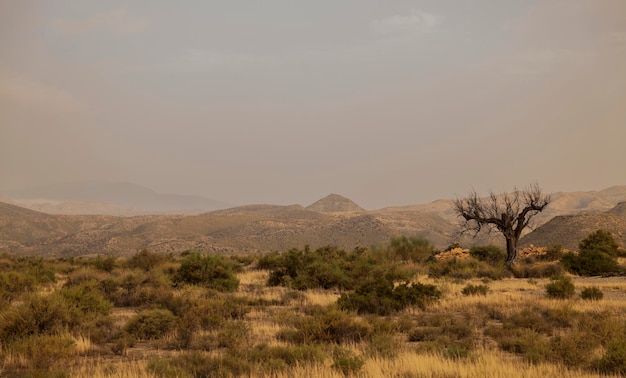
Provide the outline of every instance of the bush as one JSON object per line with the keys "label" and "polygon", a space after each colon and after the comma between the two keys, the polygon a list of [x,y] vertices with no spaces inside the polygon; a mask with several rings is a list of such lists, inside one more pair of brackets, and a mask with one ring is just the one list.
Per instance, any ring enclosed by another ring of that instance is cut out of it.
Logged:
{"label": "bush", "polygon": [[587,300],[601,300],[603,297],[603,293],[599,288],[595,286],[590,286],[592,287],[587,287],[582,290],[580,294],[581,298]]}
{"label": "bush", "polygon": [[20,338],[30,335],[50,335],[75,326],[81,321],[80,315],[76,316],[68,309],[67,303],[62,297],[53,294],[49,296],[35,295],[31,295],[25,298],[23,303],[17,306],[6,309],[0,314],[0,340],[6,341]]}
{"label": "bush", "polygon": [[471,247],[469,254],[477,260],[486,262],[492,264],[504,264],[506,260],[507,256],[505,252],[500,248],[494,245],[488,245],[486,246],[477,246]]}
{"label": "bush", "polygon": [[461,290],[462,294],[466,296],[473,295],[481,295],[485,296],[488,292],[490,288],[486,285],[476,285],[468,284]]}
{"label": "bush", "polygon": [[350,350],[345,348],[335,347],[333,351],[333,363],[332,367],[340,371],[345,375],[349,375],[358,373],[364,365],[365,361],[360,357]]}
{"label": "bush", "polygon": [[173,315],[171,311],[163,309],[151,309],[149,310],[143,310],[129,320],[124,329],[129,335],[138,339],[151,340],[160,338],[175,329],[177,318]]}
{"label": "bush", "polygon": [[273,371],[282,370],[288,366],[295,366],[304,363],[320,362],[324,360],[325,354],[319,346],[313,345],[303,345],[286,347],[278,346],[269,346],[265,344],[257,345],[248,352],[247,359],[254,363],[261,364],[263,369]]}
{"label": "bush", "polygon": [[251,329],[249,323],[239,320],[234,321],[228,321],[222,326],[217,335],[217,346],[231,349],[235,351],[247,346],[250,342]]}
{"label": "bush", "polygon": [[166,260],[166,258],[164,255],[151,252],[146,249],[143,250],[130,257],[127,261],[126,265],[132,269],[137,269],[142,270],[147,272],[153,269],[160,264]]}
{"label": "bush", "polygon": [[221,291],[235,291],[239,285],[239,281],[235,274],[241,270],[241,266],[233,260],[222,256],[203,255],[193,252],[186,256],[182,262],[180,267],[175,276],[175,282],[197,285]]}
{"label": "bush", "polygon": [[560,243],[556,243],[547,248],[547,249],[545,253],[537,256],[538,260],[543,261],[559,261],[562,257],[564,253],[564,249],[562,245]]}
{"label": "bush", "polygon": [[389,254],[391,259],[396,259],[404,261],[423,262],[438,252],[436,248],[426,239],[418,237],[412,237],[400,236],[392,239],[388,247]]}
{"label": "bush", "polygon": [[435,302],[441,297],[441,293],[436,286],[427,284],[406,282],[395,285],[393,281],[380,279],[376,281],[365,282],[358,287],[354,293],[347,294],[343,293],[336,303],[343,309],[356,311],[361,314],[368,313],[384,316],[404,309],[411,306],[416,306],[424,309],[429,304]]}
{"label": "bush", "polygon": [[573,283],[570,277],[564,276],[560,276],[552,279],[550,283],[546,285],[547,296],[551,298],[561,299],[565,299],[572,298],[575,294],[575,288]]}
{"label": "bush", "polygon": [[571,252],[563,255],[561,262],[568,271],[583,276],[608,275],[623,275],[625,271],[623,267],[619,265],[616,259],[619,253],[617,244],[609,231],[597,230],[581,241],[579,245],[579,252],[577,255]]}
{"label": "bush", "polygon": [[112,272],[116,265],[116,258],[115,256],[111,256],[103,257],[99,254],[94,261],[93,263],[95,268],[102,271],[107,272]]}
{"label": "bush", "polygon": [[492,264],[474,259],[463,260],[454,258],[455,259],[443,260],[437,261],[429,264],[429,276],[435,278],[448,277],[458,279],[485,278],[495,280],[503,278],[507,272],[506,268],[504,264]]}
{"label": "bush", "polygon": [[626,374],[626,338],[622,331],[621,337],[614,337],[608,344],[604,356],[596,362],[596,367],[604,374],[614,374],[622,376]]}
{"label": "bush", "polygon": [[567,271],[582,276],[597,276],[601,275],[605,276],[616,275],[620,275],[624,273],[624,268],[619,265],[616,259],[598,250],[581,250],[577,255],[571,252],[564,254],[561,260],[561,262]]}
{"label": "bush", "polygon": [[26,367],[30,369],[41,369],[46,370],[59,363],[59,360],[65,358],[75,355],[75,342],[71,337],[56,335],[38,335],[22,339],[7,346],[7,350],[14,354],[21,355],[27,359]]}
{"label": "bush", "polygon": [[557,262],[542,262],[538,263],[520,263],[513,266],[512,271],[516,278],[546,278],[563,275],[564,269],[562,265]]}
{"label": "bush", "polygon": [[612,257],[618,257],[618,245],[611,233],[609,231],[598,229],[600,230],[595,231],[590,234],[584,239],[579,243],[579,250],[596,250],[606,254]]}
{"label": "bush", "polygon": [[343,311],[333,306],[326,307],[318,306],[312,306],[305,309],[306,316],[296,316],[288,320],[289,328],[278,331],[277,338],[283,341],[291,342],[296,344],[329,343],[341,344],[349,342],[359,342],[369,338],[372,333],[372,328],[370,324]]}
{"label": "bush", "polygon": [[168,359],[157,358],[149,360],[147,370],[152,374],[158,377],[232,377],[249,376],[252,370],[252,368],[248,362],[240,358],[233,356],[227,354],[221,357],[208,356],[199,352],[183,353],[178,356]]}
{"label": "bush", "polygon": [[87,281],[73,286],[65,286],[59,291],[59,295],[63,297],[67,302],[70,309],[78,312],[77,316],[82,317],[86,316],[90,318],[94,318],[100,315],[108,315],[113,305],[112,303],[105,299],[98,287],[98,283],[94,281]]}

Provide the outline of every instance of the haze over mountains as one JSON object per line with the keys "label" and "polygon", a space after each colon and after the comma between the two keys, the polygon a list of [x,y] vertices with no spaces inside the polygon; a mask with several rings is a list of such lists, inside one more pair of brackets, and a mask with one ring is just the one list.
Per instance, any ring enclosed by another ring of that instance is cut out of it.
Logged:
{"label": "haze over mountains", "polygon": [[179,213],[198,213],[230,207],[231,205],[218,201],[196,196],[158,193],[148,188],[131,183],[121,182],[73,182],[46,186],[32,187],[9,191],[2,193],[11,198],[14,203],[27,208],[52,214],[136,215],[150,213],[174,212]]}
{"label": "haze over mountains", "polygon": [[[118,184],[109,187],[95,186],[81,193],[83,199],[115,200],[121,206],[145,212],[149,209],[160,211],[178,211],[180,214],[159,214],[132,216],[88,215],[57,215],[34,211],[16,205],[17,201],[3,196],[0,206],[0,252],[56,256],[107,254],[127,255],[145,248],[159,252],[180,252],[191,249],[216,252],[264,251],[281,250],[308,245],[315,247],[331,244],[344,248],[385,244],[393,237],[401,235],[425,237],[439,248],[444,248],[455,241],[465,245],[502,242],[498,234],[482,235],[476,239],[458,237],[458,220],[453,212],[451,199],[439,200],[426,204],[365,210],[351,200],[336,194],[329,195],[308,206],[249,205],[222,209],[186,216],[181,209],[214,205],[215,202],[188,196],[161,195],[130,184]],[[522,245],[532,244],[546,246],[558,242],[571,249],[590,232],[601,227],[610,230],[621,243],[626,243],[626,185],[598,191],[554,193],[549,207],[535,218],[536,230],[523,237]],[[74,203],[80,209],[80,202],[63,200],[68,198],[67,193],[53,192],[44,193],[32,190],[29,195],[55,197],[59,203]],[[124,189],[134,195],[137,202],[129,202],[133,195],[124,195]],[[95,202],[86,201],[92,209]]]}

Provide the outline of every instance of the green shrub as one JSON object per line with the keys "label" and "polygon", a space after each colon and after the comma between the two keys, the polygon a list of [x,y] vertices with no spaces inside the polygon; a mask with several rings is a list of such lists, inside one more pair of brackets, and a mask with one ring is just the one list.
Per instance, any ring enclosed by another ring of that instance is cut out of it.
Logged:
{"label": "green shrub", "polygon": [[0,298],[9,301],[11,301],[17,298],[22,294],[32,292],[36,285],[36,281],[34,277],[22,272],[10,271],[6,272],[0,272]]}
{"label": "green shrub", "polygon": [[75,317],[69,309],[66,301],[60,295],[28,295],[20,305],[6,309],[0,313],[0,340],[7,341],[25,337],[32,335],[51,335],[73,327],[82,320],[79,316]]}
{"label": "green shrub", "polygon": [[564,276],[554,277],[549,284],[546,285],[546,292],[548,297],[552,298],[561,299],[565,299],[572,298],[575,294],[575,287],[570,277]]}
{"label": "green shrub", "polygon": [[276,371],[284,370],[287,366],[294,366],[305,363],[320,362],[324,360],[325,354],[319,345],[302,345],[285,347],[281,346],[269,346],[265,344],[255,345],[248,353],[247,358],[250,362],[262,365],[263,370]]}
{"label": "green shrub", "polygon": [[505,264],[493,264],[471,258],[472,259],[450,259],[442,260],[430,263],[428,274],[434,278],[448,277],[456,279],[487,278],[493,280],[501,279],[507,274],[507,270]]}
{"label": "green shrub", "polygon": [[260,266],[271,267],[270,275],[268,281],[268,286],[284,286],[298,290],[303,290],[315,288],[351,290],[364,281],[384,277],[388,279],[409,279],[414,273],[408,269],[386,259],[378,252],[369,252],[362,248],[357,248],[350,253],[332,246],[325,246],[312,251],[307,248],[305,250],[293,249],[281,255],[274,253],[260,260]]}
{"label": "green shrub", "polygon": [[602,358],[595,362],[596,367],[602,374],[613,374],[622,376],[626,375],[626,338],[623,330],[619,336],[620,337],[613,337],[606,347],[606,351],[602,357]]}
{"label": "green shrub", "polygon": [[160,264],[164,262],[166,258],[163,254],[159,254],[143,249],[143,250],[135,254],[128,259],[126,264],[128,268],[142,270],[147,272],[153,269]]}
{"label": "green shrub", "polygon": [[564,249],[562,245],[558,243],[556,243],[547,248],[547,249],[545,253],[537,256],[538,260],[543,261],[559,261],[562,257],[564,253]]}
{"label": "green shrub", "polygon": [[590,234],[584,239],[579,243],[579,250],[597,250],[608,255],[612,257],[618,257],[618,245],[613,236],[610,232],[605,230],[600,229],[595,231]]}
{"label": "green shrub", "polygon": [[350,342],[358,342],[368,339],[372,333],[372,328],[370,324],[356,317],[333,306],[326,307],[318,306],[312,306],[305,309],[305,316],[295,316],[287,320],[289,327],[282,329],[278,332],[277,337],[280,340],[297,344],[331,343],[340,344]]}
{"label": "green shrub", "polygon": [[475,246],[470,248],[469,254],[477,260],[486,262],[492,264],[504,264],[507,256],[505,251],[498,247],[494,245],[489,245],[485,246]]}
{"label": "green shrub", "polygon": [[456,358],[467,357],[469,353],[474,347],[474,336],[473,325],[469,323],[465,318],[447,314],[433,314],[433,315],[421,317],[418,321],[418,326],[413,329],[409,332],[408,338],[410,342],[419,342],[421,349],[444,353],[447,357]]}
{"label": "green shrub", "polygon": [[557,262],[550,262],[528,263],[521,262],[512,267],[512,272],[516,278],[546,278],[563,275],[564,269],[562,265]]}
{"label": "green shrub", "polygon": [[359,356],[350,350],[345,348],[339,347],[335,347],[333,350],[333,363],[332,367],[340,371],[345,375],[349,375],[358,373],[364,365],[365,361]]}
{"label": "green shrub", "polygon": [[221,291],[235,291],[239,285],[239,281],[235,274],[241,270],[241,266],[233,260],[223,256],[213,255],[202,255],[196,252],[192,252],[184,258],[175,276],[175,282],[197,285]]}
{"label": "green shrub", "polygon": [[462,294],[466,296],[473,295],[480,295],[485,296],[489,291],[489,287],[486,285],[476,285],[468,284],[461,290]]}
{"label": "green shrub", "polygon": [[73,286],[65,286],[59,291],[59,295],[65,299],[69,307],[73,312],[77,312],[77,316],[82,317],[86,316],[93,318],[102,315],[108,315],[114,304],[105,299],[98,287],[98,283],[94,281],[87,281]]}
{"label": "green shrub", "polygon": [[239,320],[225,322],[217,334],[218,347],[228,348],[234,351],[247,347],[250,342],[251,329],[249,323]]}
{"label": "green shrub", "polygon": [[590,286],[592,287],[587,287],[582,290],[580,294],[581,298],[587,300],[601,300],[603,297],[603,293],[599,288],[595,286]]}
{"label": "green shrub", "polygon": [[124,329],[129,335],[138,339],[151,340],[160,338],[175,329],[177,318],[173,315],[171,311],[163,309],[151,309],[141,311],[129,320]]}
{"label": "green shrub", "polygon": [[408,307],[415,306],[423,308],[429,304],[436,302],[441,296],[441,291],[438,290],[436,286],[428,284],[403,282],[399,284],[394,284],[394,282],[388,280],[380,279],[378,280],[365,282],[358,286],[354,293],[342,294],[337,303],[342,308],[348,310],[356,311],[361,314],[366,313],[377,314],[383,316],[402,310]]}
{"label": "green shrub", "polygon": [[597,230],[579,243],[579,253],[575,254],[571,252],[564,254],[561,260],[564,267],[572,273],[584,276],[609,275],[620,275],[624,273],[626,269],[619,265],[616,259],[619,253],[617,244],[609,231]]}
{"label": "green shrub", "polygon": [[192,352],[188,353],[184,353],[178,356],[167,359],[157,358],[148,361],[148,372],[158,377],[168,378],[193,377],[234,377],[247,376],[251,375],[252,367],[249,362],[236,356],[226,355],[219,357],[209,356],[199,352]]}
{"label": "green shrub", "polygon": [[369,355],[375,357],[390,358],[394,358],[398,355],[399,351],[399,345],[393,334],[387,333],[374,333],[369,341],[367,349]]}
{"label": "green shrub", "polygon": [[59,363],[61,359],[72,357],[75,353],[75,341],[71,338],[65,336],[53,335],[37,335],[21,339],[6,346],[6,349],[12,353],[23,356],[27,359],[27,363],[26,367],[32,370],[38,370],[40,369],[47,370]]}
{"label": "green shrub", "polygon": [[390,258],[405,261],[424,262],[433,255],[437,253],[437,249],[426,239],[419,237],[412,237],[400,236],[392,239],[388,247]]}
{"label": "green shrub", "polygon": [[102,271],[109,272],[109,273],[113,271],[113,270],[116,266],[116,258],[115,256],[111,256],[103,257],[99,254],[94,261],[93,263],[95,268]]}

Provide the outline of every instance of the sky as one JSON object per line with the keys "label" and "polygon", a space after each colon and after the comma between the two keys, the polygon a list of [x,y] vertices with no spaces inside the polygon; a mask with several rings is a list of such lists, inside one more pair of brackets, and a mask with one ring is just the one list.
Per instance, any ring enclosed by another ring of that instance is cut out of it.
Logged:
{"label": "sky", "polygon": [[615,185],[626,185],[626,0],[344,0],[184,1],[0,0],[0,191],[75,181],[133,182],[163,193],[193,194],[233,204],[309,204],[330,193],[342,194],[368,209],[421,203],[464,195],[468,192],[507,191],[536,182],[547,192],[600,190]]}

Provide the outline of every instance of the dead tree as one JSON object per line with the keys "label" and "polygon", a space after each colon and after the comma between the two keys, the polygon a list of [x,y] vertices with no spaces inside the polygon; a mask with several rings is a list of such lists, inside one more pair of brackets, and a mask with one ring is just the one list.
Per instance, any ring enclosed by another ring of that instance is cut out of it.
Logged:
{"label": "dead tree", "polygon": [[524,229],[529,226],[530,219],[542,211],[550,202],[550,196],[543,194],[537,183],[531,185],[520,191],[515,189],[513,193],[505,193],[498,195],[492,192],[485,198],[480,198],[474,190],[465,198],[457,198],[454,202],[454,209],[457,215],[465,219],[463,232],[474,231],[474,237],[483,229],[496,230],[502,234],[506,240],[507,255],[506,264],[510,267],[515,261],[517,257],[517,245]]}

